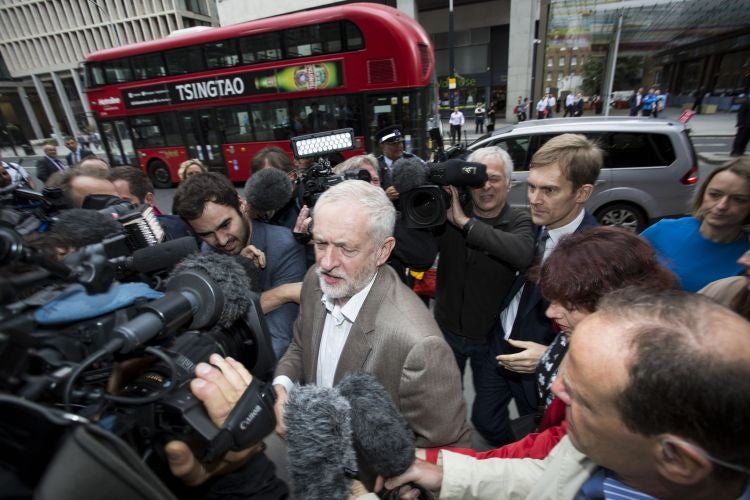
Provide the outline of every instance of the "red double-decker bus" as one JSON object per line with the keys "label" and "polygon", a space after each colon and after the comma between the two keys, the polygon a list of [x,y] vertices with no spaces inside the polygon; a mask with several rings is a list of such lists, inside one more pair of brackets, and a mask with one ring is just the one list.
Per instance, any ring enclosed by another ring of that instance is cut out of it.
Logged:
{"label": "red double-decker bus", "polygon": [[233,182],[249,178],[251,157],[264,146],[277,146],[291,153],[289,138],[303,134],[352,127],[359,147],[352,153],[377,152],[374,134],[386,125],[402,124],[408,149],[423,157],[427,152],[426,120],[434,113],[434,56],[431,42],[420,24],[394,8],[376,4],[360,3],[313,10],[219,28],[210,28],[93,53],[86,58],[87,96],[112,165],[139,165],[158,187],[167,187],[178,181],[178,165],[189,158],[200,158],[210,169],[226,173]]}

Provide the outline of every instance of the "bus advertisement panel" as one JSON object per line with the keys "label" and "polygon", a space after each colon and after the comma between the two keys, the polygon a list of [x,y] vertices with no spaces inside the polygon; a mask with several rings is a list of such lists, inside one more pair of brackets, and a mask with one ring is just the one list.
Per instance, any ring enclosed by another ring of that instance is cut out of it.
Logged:
{"label": "bus advertisement panel", "polygon": [[398,10],[378,4],[349,4],[201,31],[97,52],[86,59],[87,96],[112,164],[138,164],[158,187],[167,187],[178,181],[177,168],[184,159],[199,158],[212,170],[222,172],[237,183],[250,177],[250,160],[262,147],[277,146],[291,154],[289,139],[298,135],[343,128],[354,128],[358,147],[348,154],[379,151],[373,138],[378,130],[393,123],[403,126],[407,150],[424,157],[427,153],[426,123],[434,109],[434,58],[432,44],[423,29],[414,20]]}

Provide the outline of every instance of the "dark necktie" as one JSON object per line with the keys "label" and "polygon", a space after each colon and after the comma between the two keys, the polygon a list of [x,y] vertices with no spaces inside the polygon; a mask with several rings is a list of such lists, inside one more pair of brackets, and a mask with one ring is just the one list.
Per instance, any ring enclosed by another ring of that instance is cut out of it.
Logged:
{"label": "dark necktie", "polygon": [[537,240],[536,252],[535,255],[540,261],[544,259],[544,254],[546,246],[547,241],[549,238],[549,234],[546,228],[542,227]]}
{"label": "dark necktie", "polygon": [[59,171],[63,171],[65,168],[63,164],[58,159],[54,158],[52,158],[53,163],[55,164]]}

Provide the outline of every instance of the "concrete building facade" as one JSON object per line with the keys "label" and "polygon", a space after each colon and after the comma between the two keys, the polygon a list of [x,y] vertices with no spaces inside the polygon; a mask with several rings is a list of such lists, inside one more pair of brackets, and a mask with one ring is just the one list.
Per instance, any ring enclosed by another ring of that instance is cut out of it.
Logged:
{"label": "concrete building facade", "polygon": [[17,145],[28,140],[79,134],[93,128],[93,124],[85,96],[81,64],[88,53],[121,45],[161,38],[177,30],[195,26],[218,25],[215,0],[0,0],[0,146]]}

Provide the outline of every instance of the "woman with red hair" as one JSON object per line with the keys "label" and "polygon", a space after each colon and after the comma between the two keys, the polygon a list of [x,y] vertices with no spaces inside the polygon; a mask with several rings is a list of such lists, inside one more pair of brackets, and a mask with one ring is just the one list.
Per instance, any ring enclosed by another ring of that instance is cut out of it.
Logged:
{"label": "woman with red hair", "polygon": [[[598,301],[609,292],[626,287],[637,287],[655,290],[678,288],[677,277],[659,263],[654,249],[643,238],[623,229],[611,227],[598,227],[563,237],[539,269],[532,270],[532,275],[538,282],[542,294],[550,303],[545,314],[559,326],[560,332],[541,358],[537,368],[537,376],[540,399],[545,408],[537,432],[529,435],[519,441],[488,452],[479,452],[469,449],[450,449],[452,451],[483,458],[544,458],[564,435],[566,429],[564,404],[555,398],[550,389],[568,346],[568,339],[575,327],[581,320],[595,311]],[[436,462],[439,449],[427,449],[425,458],[429,461]]]}

